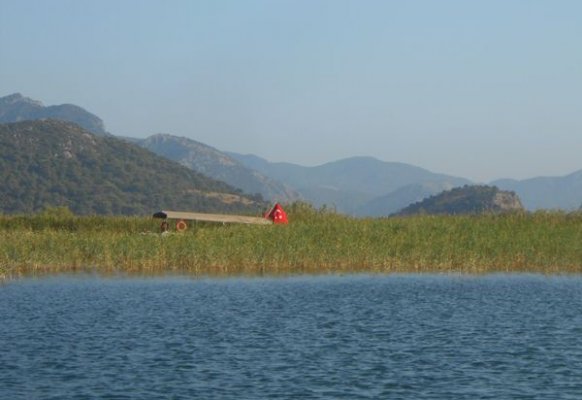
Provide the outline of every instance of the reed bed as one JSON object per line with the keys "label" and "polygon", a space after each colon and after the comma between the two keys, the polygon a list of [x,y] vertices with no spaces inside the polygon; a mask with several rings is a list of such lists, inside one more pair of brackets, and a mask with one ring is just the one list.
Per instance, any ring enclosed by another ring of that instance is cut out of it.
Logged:
{"label": "reed bed", "polygon": [[507,272],[582,273],[582,213],[546,212],[468,216],[426,216],[357,219],[335,213],[326,209],[316,210],[300,202],[286,207],[291,224],[282,226],[192,224],[185,233],[159,234],[159,221],[148,217],[109,217],[61,215],[0,216],[0,277],[59,272],[92,271],[99,273],[190,273],[202,275],[334,273],[344,272],[387,273],[393,272],[472,273]]}

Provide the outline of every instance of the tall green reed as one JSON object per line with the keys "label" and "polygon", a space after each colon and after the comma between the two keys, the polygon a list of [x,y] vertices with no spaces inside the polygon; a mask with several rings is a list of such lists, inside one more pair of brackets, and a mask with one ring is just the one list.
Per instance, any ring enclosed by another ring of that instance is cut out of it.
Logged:
{"label": "tall green reed", "polygon": [[424,216],[384,218],[354,218],[338,214],[329,209],[315,209],[300,202],[286,207],[291,223],[285,226],[272,225],[264,226],[246,225],[192,224],[185,233],[159,234],[159,220],[145,217],[82,217],[70,215],[0,216],[0,275],[34,272],[93,270],[101,272],[154,272],[186,271],[199,274],[270,274],[342,272],[459,272],[482,273],[498,271],[563,273],[582,272],[582,213],[541,212],[497,215],[487,214],[472,216]]}

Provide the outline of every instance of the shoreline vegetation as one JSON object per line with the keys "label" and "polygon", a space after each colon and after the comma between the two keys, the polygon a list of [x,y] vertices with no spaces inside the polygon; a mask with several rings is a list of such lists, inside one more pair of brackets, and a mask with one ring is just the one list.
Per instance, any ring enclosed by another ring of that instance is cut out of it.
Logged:
{"label": "shoreline vegetation", "polygon": [[191,223],[186,232],[176,233],[172,222],[172,233],[165,235],[160,234],[160,220],[148,217],[76,216],[66,209],[55,208],[33,215],[0,215],[0,279],[57,273],[88,272],[100,274],[152,274],[181,273],[205,276],[234,275],[278,275],[342,273],[463,273],[474,274],[508,272],[520,273],[568,274],[582,272],[582,212],[548,212],[443,216],[426,215],[382,218],[355,218],[336,213],[326,208],[316,209],[304,203],[294,203],[285,207],[290,220],[290,225],[227,225],[207,223]]}

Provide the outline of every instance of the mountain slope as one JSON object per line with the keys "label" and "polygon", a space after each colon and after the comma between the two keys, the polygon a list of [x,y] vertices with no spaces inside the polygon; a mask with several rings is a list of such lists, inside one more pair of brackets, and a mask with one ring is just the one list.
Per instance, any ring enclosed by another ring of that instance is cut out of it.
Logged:
{"label": "mountain slope", "polygon": [[[418,184],[435,185],[439,187],[452,187],[471,183],[466,179],[433,173],[425,169],[402,163],[386,162],[370,157],[355,157],[332,162],[314,167],[306,167],[285,163],[271,163],[256,156],[228,153],[249,167],[254,168],[268,176],[281,181],[293,187],[307,200],[312,202],[317,206],[325,204],[335,206],[338,211],[359,215],[368,215],[366,205],[375,199],[393,192],[405,186]],[[415,193],[406,204],[416,201]]]}
{"label": "mountain slope", "polygon": [[214,212],[231,211],[255,212],[266,205],[241,195],[239,191],[224,183],[209,178],[139,147],[113,137],[98,137],[72,123],[54,120],[41,120],[0,125],[0,178],[3,183],[0,187],[0,213],[21,213],[38,211],[48,206],[67,206],[77,214],[135,214],[148,215],[160,209],[171,209]]}
{"label": "mountain slope", "polygon": [[106,131],[102,120],[98,117],[92,114],[80,107],[70,104],[65,104],[45,107],[41,102],[25,97],[18,93],[0,98],[0,123],[9,123],[29,120],[52,119],[57,119],[75,123],[95,134],[103,136],[109,135]]}
{"label": "mountain slope", "polygon": [[539,177],[519,181],[507,179],[498,180],[491,183],[502,189],[515,191],[520,197],[524,205],[528,210],[547,209],[552,209],[575,210],[582,204],[582,170],[578,171],[562,177]]}
{"label": "mountain slope", "polygon": [[256,171],[246,167],[238,161],[214,148],[190,139],[164,134],[157,134],[136,142],[141,146],[159,155],[179,163],[193,170],[215,179],[223,181],[248,193],[257,193],[272,201],[287,202],[298,200],[300,195],[288,187]]}
{"label": "mountain slope", "polygon": [[378,197],[361,206],[357,213],[358,215],[375,217],[382,216],[386,216],[394,213],[414,203],[419,202],[431,196],[453,188],[452,183],[445,181],[440,181],[436,182],[426,182],[408,185],[401,187],[394,191],[386,195]]}
{"label": "mountain slope", "polygon": [[519,198],[514,192],[502,191],[493,186],[479,186],[466,186],[446,191],[413,204],[403,209],[395,215],[404,216],[418,214],[449,214],[453,215],[462,214],[476,214],[486,212],[498,213],[524,210]]}

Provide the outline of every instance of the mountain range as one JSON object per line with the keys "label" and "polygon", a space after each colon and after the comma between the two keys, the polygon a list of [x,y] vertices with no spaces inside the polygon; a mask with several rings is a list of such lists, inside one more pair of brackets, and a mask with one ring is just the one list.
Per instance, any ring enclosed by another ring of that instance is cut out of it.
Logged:
{"label": "mountain range", "polygon": [[247,166],[293,187],[307,200],[317,206],[327,205],[335,208],[340,212],[360,216],[371,216],[388,215],[415,201],[450,188],[471,183],[465,179],[436,173],[408,164],[381,161],[371,157],[353,157],[313,167],[305,167],[288,163],[271,163],[254,155],[240,155],[233,152],[228,154],[237,159]]}
{"label": "mountain range", "polygon": [[247,167],[232,157],[214,148],[194,140],[167,134],[157,134],[144,139],[133,139],[134,143],[161,156],[177,162],[195,171],[237,187],[247,193],[260,194],[263,198],[280,202],[291,202],[301,198],[300,194],[288,186],[257,171]]}
{"label": "mountain range", "polygon": [[[307,167],[289,163],[273,163],[257,156],[223,152],[194,140],[167,134],[156,134],[144,139],[125,139],[127,146],[139,146],[175,163],[208,177],[215,181],[223,181],[243,192],[256,194],[252,198],[256,200],[259,193],[265,200],[287,202],[303,200],[318,206],[326,205],[340,212],[358,216],[383,216],[392,214],[411,204],[455,187],[474,184],[468,179],[436,173],[408,164],[381,161],[370,157],[354,157],[336,161],[313,167]],[[521,180],[502,179],[489,183],[501,189],[516,192],[527,210],[560,209],[569,210],[578,209],[582,204],[582,169],[567,176],[536,178]],[[73,122],[97,135],[111,137],[101,119],[80,107],[69,104],[45,107],[41,102],[27,98],[18,93],[0,99],[0,123],[51,118]]]}
{"label": "mountain range", "polygon": [[582,208],[582,169],[565,176],[551,177],[538,177],[524,180],[502,179],[491,183],[501,189],[515,191],[520,197],[526,209],[530,210],[549,209],[553,209],[572,210]]}

